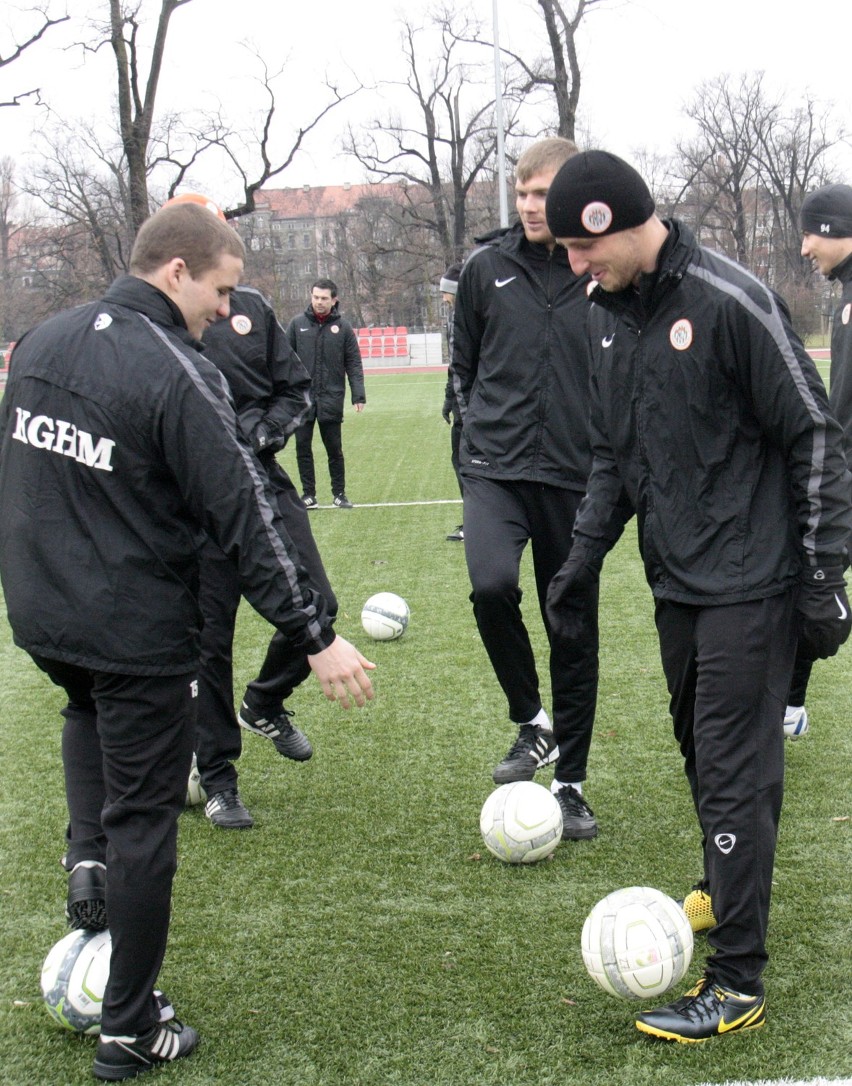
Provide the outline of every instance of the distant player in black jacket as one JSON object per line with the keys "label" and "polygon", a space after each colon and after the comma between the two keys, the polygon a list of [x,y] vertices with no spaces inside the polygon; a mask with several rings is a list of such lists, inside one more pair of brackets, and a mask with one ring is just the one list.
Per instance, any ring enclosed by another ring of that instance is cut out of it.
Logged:
{"label": "distant player in black jacket", "polygon": [[131,275],[118,279],[101,301],[63,313],[23,336],[14,353],[0,415],[0,574],[14,639],[68,696],[62,745],[69,813],[69,916],[76,926],[104,926],[103,895],[113,944],[94,1068],[95,1077],[116,1081],[193,1051],[197,1032],[180,1024],[153,994],[166,948],[179,812],[183,806],[194,739],[200,616],[197,596],[199,539],[206,532],[237,566],[244,594],[257,610],[306,653],[326,696],[345,707],[373,696],[366,659],[333,631],[324,600],[311,588],[267,493],[253,454],[243,438],[222,376],[198,351],[200,336],[214,320],[228,316],[230,294],[242,273],[244,248],[236,233],[200,206],[165,207],[141,227],[131,257]]}
{"label": "distant player in black jacket", "polygon": [[306,417],[296,433],[297,462],[305,506],[310,509],[317,507],[317,485],[312,446],[314,427],[318,425],[327,456],[334,507],[348,509],[353,507],[346,494],[346,474],[342,440],[346,381],[356,413],[362,413],[366,402],[363,368],[357,338],[350,323],[340,315],[338,304],[338,288],[332,280],[323,278],[312,284],[310,303],[304,312],[293,318],[288,327],[288,337],[311,377],[311,406]]}
{"label": "distant player in black jacket", "polygon": [[[583,599],[583,635],[571,641],[555,635],[543,612],[547,585],[571,550],[571,529],[591,464],[588,430],[589,353],[585,334],[587,281],[571,272],[564,250],[557,246],[545,222],[544,203],[551,177],[576,148],[569,140],[549,139],[533,145],[519,158],[515,188],[520,223],[506,231],[497,231],[467,258],[458,281],[451,375],[463,426],[459,459],[463,481],[464,537],[474,614],[484,646],[508,702],[508,717],[519,729],[516,741],[492,775],[497,784],[531,779],[539,768],[556,760],[553,788],[562,809],[564,838],[592,838],[599,832],[595,818],[582,794],[595,714],[598,677],[597,586]],[[553,721],[542,704],[535,658],[521,611],[520,562],[526,544],[531,543],[537,595],[548,638]]]}
{"label": "distant player in black jacket", "polygon": [[693,893],[707,899],[710,954],[698,983],[673,1004],[637,1015],[636,1028],[655,1037],[689,1043],[764,1025],[763,975],[776,838],[783,795],[784,743],[781,725],[797,640],[817,658],[835,654],[852,627],[843,579],[845,552],[852,527],[852,481],[845,464],[841,434],[813,362],[794,332],[784,302],[741,266],[698,245],[684,223],[658,219],[648,187],[631,165],[604,151],[590,151],[568,160],[554,179],[547,200],[548,222],[577,273],[594,279],[590,317],[592,470],[575,525],[575,546],[547,593],[552,625],[574,628],[574,600],[596,581],[605,555],[618,535],[620,495],[626,490],[637,516],[641,554],[651,589],[673,723],[703,837],[704,881]]}

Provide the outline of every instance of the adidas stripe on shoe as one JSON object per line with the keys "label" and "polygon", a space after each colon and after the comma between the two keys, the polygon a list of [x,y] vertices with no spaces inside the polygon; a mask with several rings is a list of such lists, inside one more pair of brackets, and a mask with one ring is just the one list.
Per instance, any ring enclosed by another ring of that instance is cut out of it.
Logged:
{"label": "adidas stripe on shoe", "polygon": [[148,1033],[138,1036],[114,1036],[101,1034],[98,1043],[93,1071],[95,1078],[108,1081],[116,1081],[134,1077],[160,1064],[185,1057],[195,1049],[199,1041],[199,1036],[195,1030],[173,1018],[168,1022],[154,1026]]}
{"label": "adidas stripe on shoe", "polygon": [[266,717],[254,711],[243,701],[237,717],[238,722],[241,727],[271,740],[278,751],[285,757],[298,761],[306,761],[312,757],[313,748],[306,735],[289,721],[294,712],[286,709]]}
{"label": "adidas stripe on shoe", "polygon": [[492,776],[495,783],[500,785],[517,781],[532,781],[537,770],[557,759],[558,749],[552,732],[532,724],[525,724],[520,727],[518,738],[503,759],[494,770]]}

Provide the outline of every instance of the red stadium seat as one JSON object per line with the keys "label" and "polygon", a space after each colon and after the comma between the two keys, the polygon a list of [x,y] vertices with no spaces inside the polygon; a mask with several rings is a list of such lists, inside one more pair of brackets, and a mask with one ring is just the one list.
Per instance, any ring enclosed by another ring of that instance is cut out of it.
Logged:
{"label": "red stadium seat", "polygon": [[400,326],[395,328],[395,334],[398,336],[408,336],[408,328],[404,326]]}

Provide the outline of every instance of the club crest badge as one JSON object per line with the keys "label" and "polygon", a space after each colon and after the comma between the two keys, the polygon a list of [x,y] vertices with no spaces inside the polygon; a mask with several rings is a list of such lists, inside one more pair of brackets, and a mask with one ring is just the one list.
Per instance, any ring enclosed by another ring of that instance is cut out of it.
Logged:
{"label": "club crest badge", "polygon": [[233,329],[238,335],[244,336],[249,334],[253,326],[249,317],[242,314],[237,314],[232,317],[230,322]]}
{"label": "club crest badge", "polygon": [[689,349],[693,342],[694,337],[692,324],[689,320],[684,318],[677,321],[672,325],[670,332],[670,343],[677,351],[684,351]]}
{"label": "club crest badge", "polygon": [[605,203],[598,201],[593,201],[584,207],[581,214],[581,222],[588,232],[596,235],[604,233],[610,226],[614,218],[611,208]]}

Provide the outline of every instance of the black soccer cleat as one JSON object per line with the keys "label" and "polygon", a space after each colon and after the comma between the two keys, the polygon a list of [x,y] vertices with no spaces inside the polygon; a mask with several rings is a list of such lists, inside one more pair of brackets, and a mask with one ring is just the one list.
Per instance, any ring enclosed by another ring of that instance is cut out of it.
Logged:
{"label": "black soccer cleat", "polygon": [[226,789],[210,796],[205,806],[205,814],[212,824],[220,828],[244,829],[250,828],[255,824],[248,810],[242,801],[236,789]]}
{"label": "black soccer cleat", "polygon": [[283,709],[277,714],[267,717],[255,712],[243,701],[237,718],[240,726],[264,737],[271,739],[277,750],[285,757],[298,761],[305,761],[311,758],[313,751],[312,745],[306,736],[289,721],[293,711]]}
{"label": "black soccer cleat", "polygon": [[318,508],[318,503],[316,497],[311,494],[303,494],[301,499],[305,507],[310,510]]}
{"label": "black soccer cleat", "polygon": [[494,782],[499,785],[520,781],[532,781],[537,770],[557,759],[558,749],[552,732],[532,724],[525,724],[520,727],[519,736],[501,763],[497,765],[492,774]]}
{"label": "black soccer cleat", "polygon": [[561,809],[563,821],[562,840],[577,840],[590,839],[596,837],[598,833],[598,828],[593,812],[580,793],[570,785],[563,785],[554,794]]}
{"label": "black soccer cleat", "polygon": [[341,492],[333,497],[333,505],[338,508],[345,509],[350,509],[354,508],[353,503],[347,498],[346,494]]}
{"label": "black soccer cleat", "polygon": [[98,861],[79,861],[69,873],[66,909],[66,917],[72,930],[84,929],[94,931],[102,931],[107,929],[108,923],[106,908],[106,869],[104,864]]}
{"label": "black soccer cleat", "polygon": [[765,998],[761,995],[752,996],[732,991],[703,977],[684,996],[670,1004],[655,1010],[638,1014],[635,1022],[637,1029],[654,1037],[684,1043],[699,1043],[713,1037],[762,1027],[765,1022]]}
{"label": "black soccer cleat", "polygon": [[446,537],[446,541],[464,541],[464,535],[463,524],[459,524],[453,532],[449,533]]}
{"label": "black soccer cleat", "polygon": [[173,1018],[167,1022],[156,1025],[148,1032],[139,1036],[110,1036],[102,1033],[99,1039],[93,1069],[94,1077],[101,1080],[116,1081],[135,1077],[161,1064],[188,1056],[196,1047],[199,1041],[198,1032]]}

